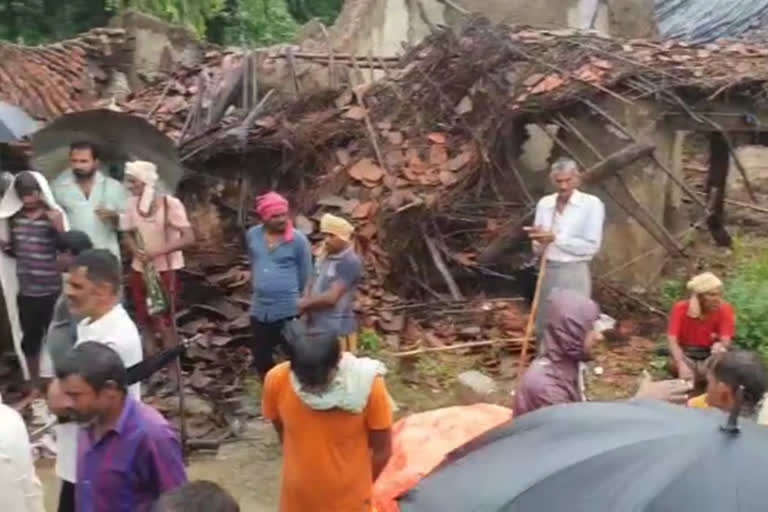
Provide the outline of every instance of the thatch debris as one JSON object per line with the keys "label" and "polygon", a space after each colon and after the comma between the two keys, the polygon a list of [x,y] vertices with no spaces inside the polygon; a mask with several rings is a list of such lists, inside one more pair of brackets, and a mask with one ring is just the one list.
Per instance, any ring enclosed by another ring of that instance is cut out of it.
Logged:
{"label": "thatch debris", "polygon": [[[525,138],[524,124],[555,125],[574,140],[594,150],[594,143],[568,119],[594,115],[627,140],[627,148],[610,156],[593,150],[594,157],[583,166],[594,169],[596,185],[615,176],[616,163],[646,158],[663,172],[672,173],[654,150],[598,106],[606,99],[628,105],[649,100],[706,124],[706,104],[724,98],[746,98],[754,105],[766,104],[767,48],[739,42],[716,43],[698,47],[675,41],[620,40],[574,30],[536,30],[526,27],[494,27],[482,19],[474,19],[460,32],[438,31],[407,53],[400,62],[387,64],[387,79],[342,90],[326,90],[285,103],[271,97],[254,116],[254,103],[233,106],[249,83],[238,70],[241,54],[211,55],[203,68],[178,72],[171,86],[162,84],[136,95],[126,106],[130,111],[154,111],[154,121],[179,142],[182,155],[190,166],[203,172],[216,172],[207,167],[228,158],[249,176],[238,181],[291,189],[298,209],[315,220],[326,210],[343,214],[356,222],[358,250],[365,256],[368,274],[359,305],[369,325],[402,337],[410,322],[395,321],[382,313],[403,301],[419,305],[426,299],[445,302],[483,293],[482,278],[510,279],[509,275],[487,266],[489,248],[498,243],[514,241],[532,210],[533,197],[507,149],[518,150]],[[619,189],[626,210],[671,253],[683,250],[678,237],[666,231],[642,205]],[[243,213],[243,187],[224,187],[218,197],[225,211]],[[709,204],[679,181],[684,193],[708,215]],[[572,151],[557,135],[558,150],[567,154]],[[166,98],[156,110],[158,95]]]}

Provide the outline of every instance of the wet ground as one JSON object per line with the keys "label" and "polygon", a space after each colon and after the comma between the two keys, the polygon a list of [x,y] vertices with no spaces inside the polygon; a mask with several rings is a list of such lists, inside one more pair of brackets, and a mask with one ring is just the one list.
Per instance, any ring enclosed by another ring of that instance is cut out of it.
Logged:
{"label": "wet ground", "polygon": [[[276,436],[270,424],[255,420],[249,426],[242,440],[221,446],[217,455],[197,454],[191,457],[188,471],[190,480],[210,480],[218,483],[231,492],[240,504],[241,510],[249,512],[273,512],[277,511],[281,458],[280,451]],[[45,490],[47,512],[56,512],[59,487],[51,462],[47,461],[38,466],[38,475],[43,482]]]}

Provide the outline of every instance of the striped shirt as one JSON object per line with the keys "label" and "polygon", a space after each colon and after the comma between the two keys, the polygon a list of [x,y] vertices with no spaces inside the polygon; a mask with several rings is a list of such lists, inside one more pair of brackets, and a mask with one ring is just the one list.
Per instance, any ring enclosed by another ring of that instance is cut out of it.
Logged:
{"label": "striped shirt", "polygon": [[33,220],[21,213],[14,216],[11,221],[11,244],[16,263],[20,295],[38,297],[56,295],[60,293],[62,286],[62,278],[57,266],[57,232],[51,221],[44,215]]}
{"label": "striped shirt", "polygon": [[76,493],[76,512],[149,512],[152,505],[162,493],[176,488],[186,483],[187,479],[180,442],[172,428],[159,412],[127,395],[123,411],[116,425],[100,439],[94,439],[91,428],[81,428],[79,433]]}

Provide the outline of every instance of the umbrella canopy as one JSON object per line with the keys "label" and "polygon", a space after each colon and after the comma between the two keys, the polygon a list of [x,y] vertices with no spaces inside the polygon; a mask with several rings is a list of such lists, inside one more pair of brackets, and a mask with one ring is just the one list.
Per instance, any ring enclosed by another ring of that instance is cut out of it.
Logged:
{"label": "umbrella canopy", "polygon": [[34,154],[33,166],[48,178],[53,179],[62,171],[69,167],[69,145],[74,142],[87,141],[97,146],[102,153],[102,162],[122,162],[132,160],[146,160],[157,164],[161,188],[168,192],[174,191],[182,176],[183,171],[175,145],[170,139],[144,118],[108,109],[96,109],[63,115],[41,130],[35,133],[31,140]]}
{"label": "umbrella canopy", "polygon": [[25,111],[18,107],[8,103],[0,101],[0,143],[7,143],[17,141],[24,137],[38,130],[40,124],[26,113]]}
{"label": "umbrella canopy", "polygon": [[634,401],[614,403],[584,403],[550,407],[521,417],[513,426],[495,430],[453,454],[453,460],[426,478],[414,489],[400,499],[401,512],[543,512],[683,512],[762,511],[768,509],[768,487],[765,483],[765,469],[768,465],[768,429],[745,421],[739,434],[729,434],[720,430],[726,416],[721,412],[688,409],[664,403]]}

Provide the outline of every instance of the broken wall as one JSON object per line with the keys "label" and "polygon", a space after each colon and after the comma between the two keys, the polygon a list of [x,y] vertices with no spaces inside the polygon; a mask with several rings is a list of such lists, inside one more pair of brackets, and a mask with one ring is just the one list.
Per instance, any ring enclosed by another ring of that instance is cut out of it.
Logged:
{"label": "broken wall", "polygon": [[631,38],[653,38],[658,36],[654,0],[537,0],[533,3],[529,0],[440,0],[348,0],[336,22],[329,32],[336,49],[364,56],[369,51],[376,55],[396,55],[403,43],[416,43],[429,33],[430,29],[439,25],[453,25],[463,22],[467,13],[484,15],[493,23],[523,24],[544,27],[566,27],[595,30],[607,34]]}
{"label": "broken wall", "polygon": [[129,10],[113,19],[111,25],[125,29],[135,40],[134,46],[133,65],[125,78],[125,83],[130,90],[137,90],[160,79],[168,77],[179,65],[194,66],[202,62],[207,44],[199,40],[194,33],[183,27],[171,24],[149,15],[135,11]]}
{"label": "broken wall", "polygon": [[[650,213],[655,221],[674,234],[685,228],[685,216],[682,210],[681,194],[671,180],[656,164],[652,158],[646,156],[619,171],[620,179],[610,178],[598,185],[587,187],[586,191],[600,197],[606,205],[606,221],[602,247],[593,268],[595,278],[607,274],[611,281],[621,281],[625,286],[643,288],[658,277],[667,252],[659,243],[627,210],[636,211],[626,200],[628,193]],[[673,129],[664,122],[661,108],[649,102],[638,102],[631,106],[612,99],[602,101],[599,107],[629,130],[638,142],[654,144],[659,158],[666,162],[672,171],[681,177],[680,153],[682,140]],[[602,117],[582,109],[565,116],[591,144],[591,149],[577,137],[569,133],[556,135],[562,143],[570,149],[579,162],[588,167],[628,146],[634,141]],[[525,143],[529,151],[521,157],[520,162],[525,174],[524,179],[535,187],[530,191],[537,197],[552,192],[546,188],[548,169],[539,165],[533,170],[525,162],[541,162],[548,148],[553,148],[548,161],[565,154],[564,150],[547,140],[548,136],[540,130],[528,130],[539,141]],[[650,251],[654,252],[629,265],[627,263]],[[532,148],[536,154],[529,154]]]}

